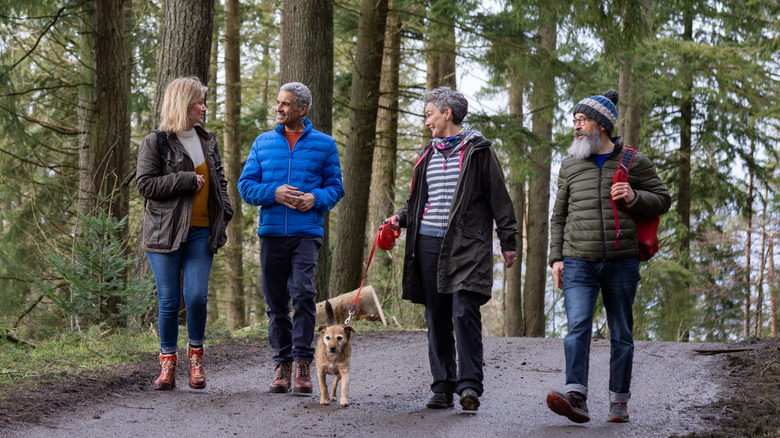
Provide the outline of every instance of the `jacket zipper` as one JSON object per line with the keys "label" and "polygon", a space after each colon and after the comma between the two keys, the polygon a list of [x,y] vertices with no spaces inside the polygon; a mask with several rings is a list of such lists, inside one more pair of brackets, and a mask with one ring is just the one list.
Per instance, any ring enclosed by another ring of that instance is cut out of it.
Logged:
{"label": "jacket zipper", "polygon": [[602,205],[601,191],[602,181],[602,174],[603,166],[599,168],[597,191],[598,206],[600,223],[600,228],[602,247],[603,260],[606,260],[606,252],[607,254],[605,239],[604,223]]}

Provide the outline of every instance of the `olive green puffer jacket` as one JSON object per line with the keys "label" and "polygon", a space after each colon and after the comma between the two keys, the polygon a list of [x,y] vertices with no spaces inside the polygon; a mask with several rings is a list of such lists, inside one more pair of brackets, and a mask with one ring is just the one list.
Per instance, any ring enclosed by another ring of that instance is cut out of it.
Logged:
{"label": "olive green puffer jacket", "polygon": [[628,181],[636,195],[632,203],[617,206],[621,233],[619,248],[615,248],[616,232],[613,212],[610,200],[612,177],[618,167],[623,151],[622,140],[618,137],[614,137],[615,148],[600,169],[591,158],[580,159],[569,156],[564,159],[561,165],[558,182],[558,190],[551,219],[550,265],[567,257],[590,260],[603,260],[638,256],[637,230],[635,222],[629,213],[647,216],[659,216],[670,208],[671,198],[649,159],[640,152],[636,153],[630,167]]}

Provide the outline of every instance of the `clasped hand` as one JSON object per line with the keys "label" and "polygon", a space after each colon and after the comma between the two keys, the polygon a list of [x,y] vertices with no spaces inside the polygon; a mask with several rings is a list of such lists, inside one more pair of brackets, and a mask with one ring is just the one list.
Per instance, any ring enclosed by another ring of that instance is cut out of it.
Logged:
{"label": "clasped hand", "polygon": [[315,200],[314,195],[310,193],[306,193],[299,191],[296,187],[285,184],[278,187],[275,193],[275,198],[276,202],[294,210],[305,212],[309,210],[314,206]]}

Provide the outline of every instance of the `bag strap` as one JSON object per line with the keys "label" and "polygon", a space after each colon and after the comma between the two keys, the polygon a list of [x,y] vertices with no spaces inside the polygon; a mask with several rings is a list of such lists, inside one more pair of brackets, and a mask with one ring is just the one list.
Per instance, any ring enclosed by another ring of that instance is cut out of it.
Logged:
{"label": "bag strap", "polygon": [[167,158],[168,150],[170,147],[167,138],[167,133],[156,129],[155,128],[154,132],[157,136],[158,150],[161,159],[164,164],[169,166],[172,164]]}
{"label": "bag strap", "polygon": [[[623,150],[620,162],[616,172],[616,176],[620,171],[624,174],[627,182],[631,163],[632,163],[636,150],[629,145],[626,145]],[[610,198],[615,225],[616,233],[615,244],[614,248],[619,250],[619,240],[622,235],[619,220],[616,203],[614,199]],[[616,182],[613,177],[613,183]]]}

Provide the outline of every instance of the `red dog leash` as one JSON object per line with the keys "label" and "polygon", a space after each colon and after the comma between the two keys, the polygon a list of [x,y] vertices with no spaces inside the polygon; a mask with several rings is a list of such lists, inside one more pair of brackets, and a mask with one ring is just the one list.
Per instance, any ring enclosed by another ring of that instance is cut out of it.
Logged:
{"label": "red dog leash", "polygon": [[345,327],[350,324],[352,316],[355,314],[357,305],[363,285],[367,276],[367,273],[377,246],[384,250],[389,250],[393,248],[395,243],[395,239],[400,236],[400,227],[397,232],[393,232],[392,228],[385,222],[381,225],[376,234],[367,264],[365,272],[356,296],[349,311],[348,317],[346,319],[344,325]]}

